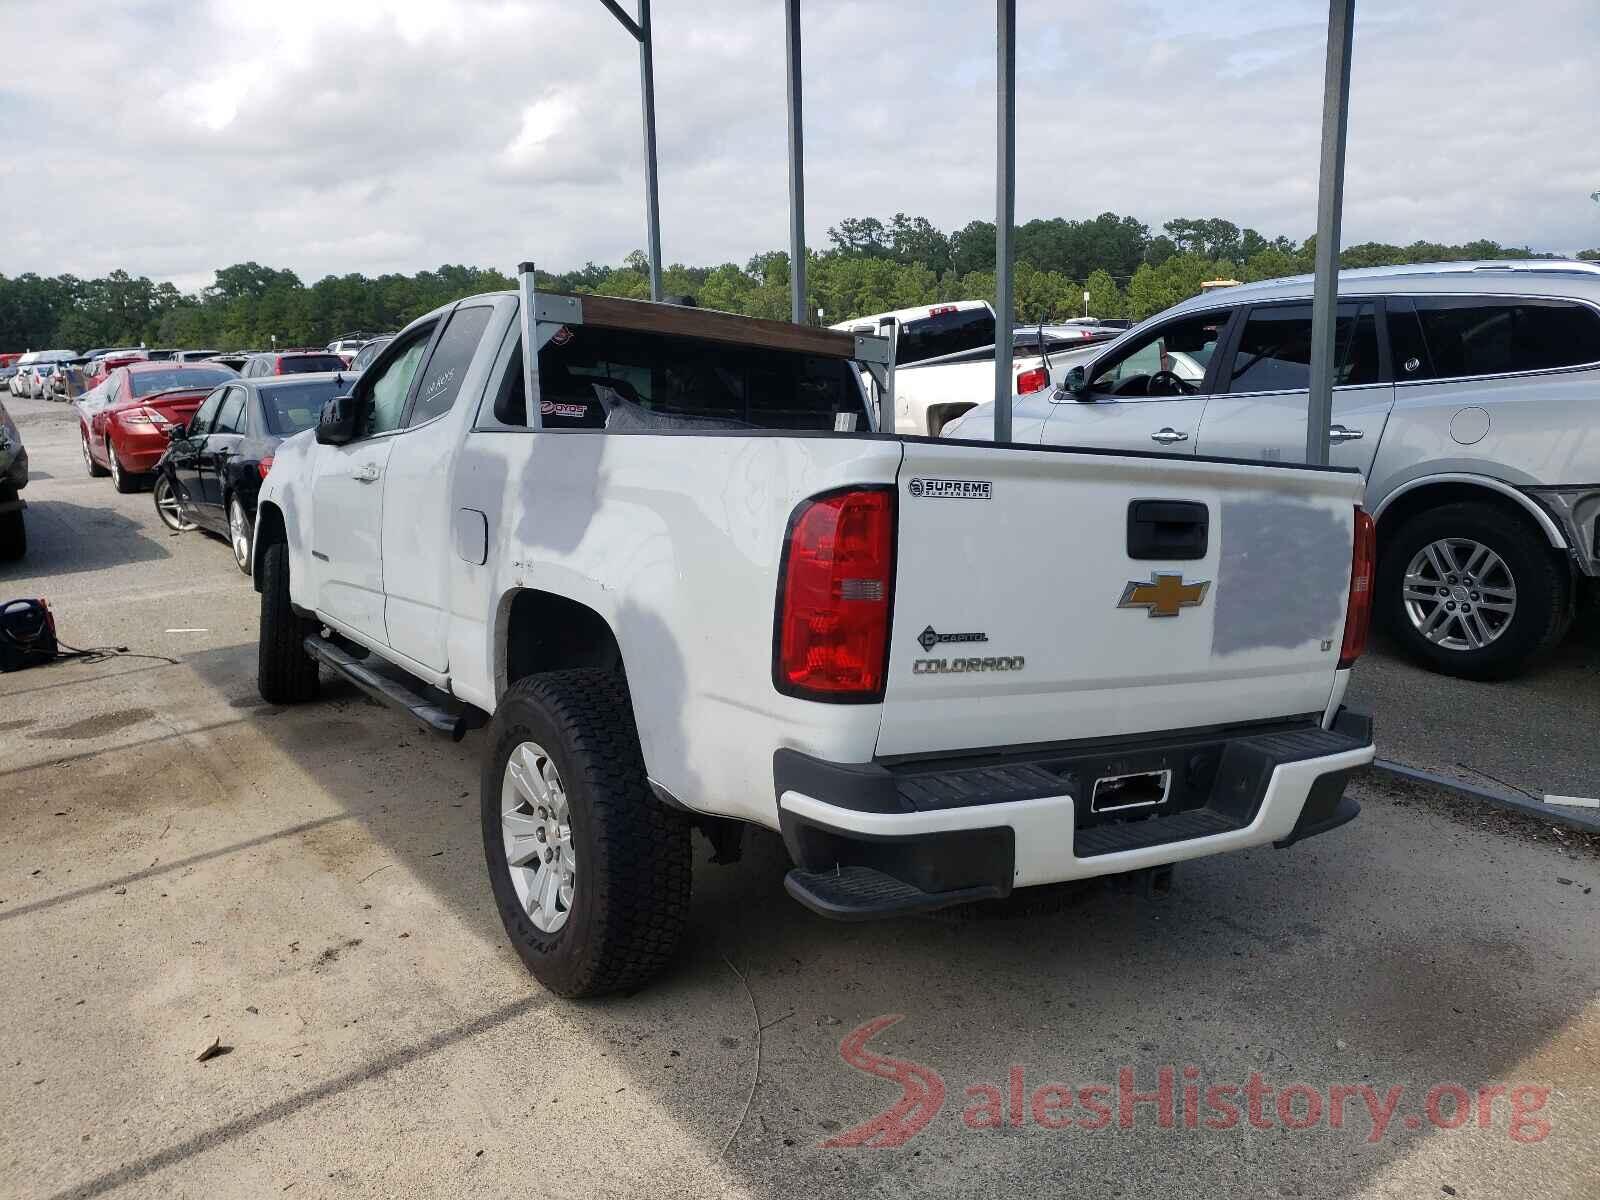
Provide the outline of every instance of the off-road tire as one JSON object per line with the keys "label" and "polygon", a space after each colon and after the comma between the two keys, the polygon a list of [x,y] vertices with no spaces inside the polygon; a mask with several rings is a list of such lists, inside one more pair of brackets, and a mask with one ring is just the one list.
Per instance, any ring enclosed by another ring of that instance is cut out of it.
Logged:
{"label": "off-road tire", "polygon": [[[1569,626],[1573,606],[1571,570],[1564,559],[1550,548],[1537,527],[1491,504],[1463,502],[1441,506],[1413,516],[1389,539],[1379,564],[1375,614],[1408,655],[1423,665],[1446,675],[1479,680],[1503,679],[1518,674],[1552,649]],[[1474,650],[1453,650],[1434,644],[1417,631],[1407,614],[1403,597],[1404,574],[1412,558],[1425,546],[1445,538],[1467,538],[1486,546],[1500,556],[1515,581],[1517,607],[1507,628],[1489,644]]]}
{"label": "off-road tire", "polygon": [[[27,542],[23,511],[17,510],[0,515],[0,561],[18,561],[26,554]],[[0,503],[17,500],[17,489],[9,485],[0,486]]]}
{"label": "off-road tire", "polygon": [[[508,688],[494,717],[481,782],[481,815],[486,864],[494,897],[510,941],[531,973],[550,991],[570,999],[640,988],[670,962],[684,934],[691,888],[690,826],[684,817],[665,806],[649,788],[625,680],[617,673],[596,669],[575,669],[528,676]],[[501,798],[507,763],[515,748],[529,740],[545,747],[566,789],[577,869],[571,915],[554,934],[536,929],[519,903],[508,865],[501,820]]]}
{"label": "off-road tire", "polygon": [[320,682],[317,661],[305,652],[303,639],[316,630],[315,622],[300,617],[290,606],[288,549],[286,544],[279,542],[265,548],[262,553],[262,581],[258,643],[258,691],[263,699],[274,704],[291,704],[311,700],[318,695]]}

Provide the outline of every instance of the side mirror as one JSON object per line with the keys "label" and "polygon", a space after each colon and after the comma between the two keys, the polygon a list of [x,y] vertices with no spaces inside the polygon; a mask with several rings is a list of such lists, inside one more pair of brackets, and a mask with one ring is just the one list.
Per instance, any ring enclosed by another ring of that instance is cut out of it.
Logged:
{"label": "side mirror", "polygon": [[356,398],[351,394],[330,399],[323,404],[316,430],[316,439],[319,444],[330,445],[344,445],[355,439],[357,426],[358,408]]}
{"label": "side mirror", "polygon": [[1089,402],[1091,398],[1089,384],[1084,365],[1073,366],[1067,373],[1060,390],[1060,398],[1064,400],[1070,395],[1074,399],[1081,402]]}
{"label": "side mirror", "polygon": [[187,425],[172,425],[167,427],[166,434],[169,443],[176,443],[188,438]]}

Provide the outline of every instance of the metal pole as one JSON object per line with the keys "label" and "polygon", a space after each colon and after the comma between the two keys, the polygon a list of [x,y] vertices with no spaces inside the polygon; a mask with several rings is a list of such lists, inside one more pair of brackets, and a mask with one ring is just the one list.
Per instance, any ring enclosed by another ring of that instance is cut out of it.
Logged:
{"label": "metal pole", "polygon": [[652,30],[649,0],[639,0],[638,9],[641,84],[643,103],[643,126],[646,178],[646,203],[648,250],[651,300],[659,302],[662,298],[661,257],[653,68]]}
{"label": "metal pole", "polygon": [[536,285],[535,264],[529,260],[518,265],[518,277],[520,300],[520,316],[526,421],[529,428],[542,429],[542,415],[538,374],[538,347],[536,305]]}
{"label": "metal pole", "polygon": [[801,29],[800,22],[800,0],[785,0],[786,24],[790,222],[791,320],[797,324],[809,324],[806,300],[806,276],[804,210]]}
{"label": "metal pole", "polygon": [[1306,463],[1327,465],[1336,349],[1339,253],[1355,0],[1330,0],[1327,42],[1314,276],[1310,386],[1306,440]]}
{"label": "metal pole", "polygon": [[997,131],[996,216],[996,311],[994,441],[1002,443],[1012,440],[1013,285],[1012,280],[1015,171],[1015,126],[1016,0],[997,0]]}

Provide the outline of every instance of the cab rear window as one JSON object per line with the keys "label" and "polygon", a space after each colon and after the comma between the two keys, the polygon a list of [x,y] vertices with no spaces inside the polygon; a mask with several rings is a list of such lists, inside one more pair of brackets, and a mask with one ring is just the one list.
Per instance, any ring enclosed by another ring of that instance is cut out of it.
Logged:
{"label": "cab rear window", "polygon": [[[650,333],[579,326],[566,328],[540,351],[541,418],[545,427],[629,432],[707,429],[835,430],[842,426],[867,429],[863,394],[853,366],[845,360]],[[505,424],[527,424],[520,351],[505,375],[495,406],[496,417]]]}

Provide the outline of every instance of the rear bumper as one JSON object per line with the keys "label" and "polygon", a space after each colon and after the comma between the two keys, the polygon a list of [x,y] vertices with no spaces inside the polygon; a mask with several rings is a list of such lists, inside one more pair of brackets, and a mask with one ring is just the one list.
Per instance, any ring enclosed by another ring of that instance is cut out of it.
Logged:
{"label": "rear bumper", "polygon": [[[928,909],[1011,892],[1013,888],[1123,873],[1270,843],[1282,847],[1335,828],[1356,816],[1360,806],[1343,792],[1349,775],[1374,760],[1370,719],[1343,709],[1329,731],[1310,725],[1207,732],[989,756],[980,760],[832,765],[786,749],[774,756],[781,830],[796,868],[788,879],[790,894],[826,916],[857,918]],[[1169,772],[1166,797],[1148,807],[1095,813],[1091,798],[1097,777]],[[845,887],[852,871],[862,888]]]}
{"label": "rear bumper", "polygon": [[152,472],[168,448],[169,441],[164,432],[157,430],[149,432],[130,432],[126,427],[118,426],[112,440],[124,470],[133,473],[142,474]]}

